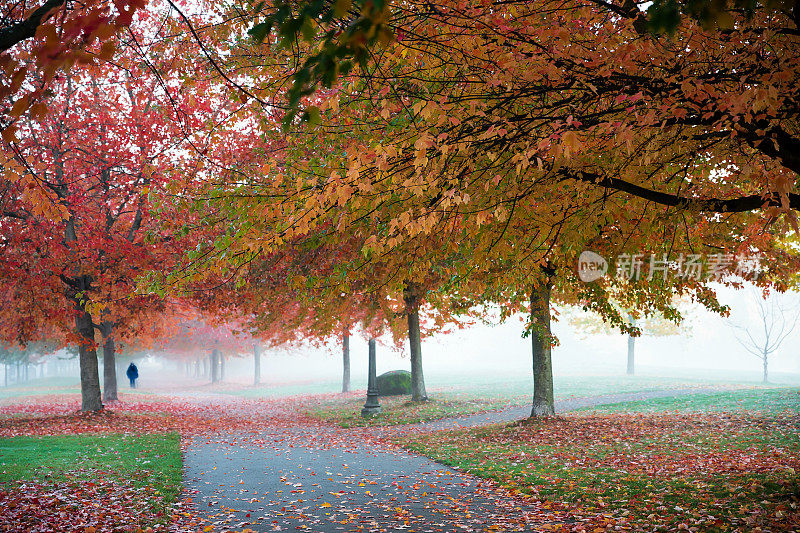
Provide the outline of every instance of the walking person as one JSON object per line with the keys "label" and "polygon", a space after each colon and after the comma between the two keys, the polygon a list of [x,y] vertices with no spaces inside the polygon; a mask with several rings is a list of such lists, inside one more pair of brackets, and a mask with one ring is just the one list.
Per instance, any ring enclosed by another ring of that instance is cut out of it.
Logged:
{"label": "walking person", "polygon": [[136,381],[139,376],[138,369],[135,364],[131,362],[126,372],[127,377],[130,381],[130,388],[136,388]]}

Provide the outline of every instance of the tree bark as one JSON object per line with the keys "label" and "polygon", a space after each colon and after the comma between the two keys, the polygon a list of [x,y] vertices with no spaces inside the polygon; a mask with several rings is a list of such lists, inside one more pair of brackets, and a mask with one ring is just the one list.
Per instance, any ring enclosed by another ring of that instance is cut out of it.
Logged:
{"label": "tree bark", "polygon": [[546,282],[539,286],[533,288],[531,293],[532,351],[532,361],[534,388],[531,417],[551,416],[555,415],[554,402],[551,351],[550,296],[552,283],[549,275]]}
{"label": "tree bark", "polygon": [[219,352],[216,348],[213,349],[210,357],[211,383],[217,383],[219,380]]}
{"label": "tree bark", "polygon": [[350,358],[349,335],[346,330],[343,334],[343,367],[342,390],[342,394],[351,391],[351,379]]}
{"label": "tree bark", "polygon": [[100,331],[103,338],[103,365],[104,369],[103,398],[104,402],[113,402],[118,400],[118,390],[116,368],[115,342],[113,336],[113,324],[107,320],[101,323]]}
{"label": "tree bark", "polygon": [[[626,373],[629,375],[634,375],[635,371],[635,337],[629,334],[628,337],[627,369]],[[629,316],[630,321],[632,326],[636,326],[636,321],[633,317]]]}
{"label": "tree bark", "polygon": [[99,379],[98,357],[94,343],[94,328],[91,316],[80,302],[76,301],[75,305],[76,313],[76,328],[79,338],[79,357],[82,404],[81,411],[86,412],[99,411],[103,409]]}
{"label": "tree bark", "polygon": [[225,378],[225,357],[223,353],[219,352],[220,369],[219,376],[219,381],[223,381]]}
{"label": "tree bark", "polygon": [[763,355],[762,364],[763,362],[763,375],[762,380],[764,384],[768,383],[768,354],[765,352]]}
{"label": "tree bark", "polygon": [[406,309],[410,350],[411,368],[412,401],[422,402],[428,400],[425,387],[421,355],[421,341],[419,323],[419,295],[421,288],[419,284],[412,282],[407,282],[403,292]]}
{"label": "tree bark", "polygon": [[627,367],[627,375],[635,375],[635,337],[629,334],[628,339]]}
{"label": "tree bark", "polygon": [[253,343],[254,363],[254,385],[259,385],[261,381],[261,361],[260,356],[261,356],[259,347],[257,343]]}

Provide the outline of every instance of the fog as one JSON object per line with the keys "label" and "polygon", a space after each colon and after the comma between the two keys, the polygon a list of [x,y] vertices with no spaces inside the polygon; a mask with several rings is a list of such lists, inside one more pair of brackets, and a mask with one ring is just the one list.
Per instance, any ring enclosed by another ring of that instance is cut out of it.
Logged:
{"label": "fog", "polygon": [[[743,381],[757,383],[761,381],[761,361],[745,349],[737,340],[744,333],[731,325],[763,328],[754,300],[755,290],[718,287],[718,296],[721,303],[731,306],[731,315],[727,320],[696,305],[686,309],[686,328],[679,335],[638,337],[635,342],[636,374],[640,376],[661,376],[687,379]],[[464,329],[423,339],[423,366],[428,389],[434,389],[465,382],[490,384],[531,379],[531,347],[529,338],[523,338],[524,316],[516,316],[502,324],[493,326],[478,323]],[[273,385],[292,385],[293,393],[338,391],[342,370],[340,339],[332,339],[322,348],[302,345],[262,351],[261,382],[266,389]],[[555,380],[571,376],[605,375],[610,376],[625,374],[627,355],[627,337],[618,333],[587,335],[579,332],[563,314],[552,324],[559,343],[552,351]],[[190,386],[202,386],[208,380],[186,375],[184,365],[151,355],[133,360],[139,365],[141,386],[178,389]],[[770,381],[776,383],[800,383],[800,350],[797,343],[800,329],[798,324],[769,360]],[[388,338],[381,338],[378,345],[377,372],[410,368],[407,344],[398,349]],[[365,336],[354,331],[350,343],[353,390],[366,388],[367,340]],[[226,355],[225,384],[251,384],[253,373],[252,353]],[[790,309],[785,315],[790,328],[799,311],[800,295],[791,292],[773,297]],[[43,372],[47,375],[77,375],[76,361],[62,362],[48,362]],[[128,364],[123,352],[120,366]],[[36,369],[30,377],[37,377],[42,369]]]}
{"label": "fog", "polygon": [[[730,317],[726,319],[699,306],[692,306],[687,314],[687,331],[677,335],[656,337],[645,335],[636,339],[636,369],[638,375],[749,381],[758,382],[761,378],[761,361],[746,350],[736,339],[737,330],[730,324],[762,326],[752,300],[754,290],[718,287],[719,302],[731,307]],[[423,339],[424,374],[429,387],[446,386],[450,378],[457,381],[470,377],[476,381],[494,382],[504,377],[518,379],[531,376],[531,347],[529,338],[523,338],[524,317],[518,315],[499,325],[476,324],[464,329]],[[624,374],[627,360],[627,337],[616,332],[605,335],[583,335],[563,316],[552,324],[559,343],[553,350],[554,376],[605,374]],[[262,358],[262,383],[269,384],[315,381],[335,382],[341,378],[341,341],[337,339],[327,343],[326,347],[298,346],[264,351]],[[769,359],[770,377],[773,382],[800,382],[800,350],[798,346],[799,324]],[[381,338],[378,345],[377,373],[399,369],[409,369],[408,348],[397,349],[389,338]],[[366,387],[367,338],[355,331],[350,340],[353,388]],[[248,383],[252,378],[252,356],[243,353],[241,359],[230,358],[227,362],[226,381]],[[797,313],[800,295],[792,292],[772,297],[794,307],[787,315],[789,326]],[[154,371],[159,362],[151,361]]]}

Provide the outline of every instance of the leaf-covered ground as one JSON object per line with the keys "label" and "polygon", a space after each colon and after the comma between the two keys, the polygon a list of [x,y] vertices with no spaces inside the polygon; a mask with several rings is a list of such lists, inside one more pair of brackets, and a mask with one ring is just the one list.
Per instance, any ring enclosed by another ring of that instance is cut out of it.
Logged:
{"label": "leaf-covered ground", "polygon": [[[432,432],[418,428],[336,428],[303,412],[320,405],[359,410],[363,400],[357,392],[338,401],[333,395],[284,399],[249,399],[193,392],[174,398],[125,394],[103,414],[78,415],[79,395],[70,394],[23,398],[0,403],[0,492],[0,531],[133,531],[168,527],[171,531],[240,530],[252,525],[279,524],[289,528],[335,518],[348,527],[379,528],[385,514],[402,527],[425,527],[427,512],[436,510],[436,523],[485,531],[491,522],[524,528],[568,530],[675,530],[686,527],[698,531],[754,530],[789,531],[800,521],[798,495],[800,404],[797,389],[735,391],[636,403],[642,409],[657,405],[671,413],[625,414],[586,413],[537,422],[459,431]],[[185,452],[198,459],[198,469],[232,500],[226,506],[213,494],[202,499],[192,496],[168,506],[179,483],[163,458],[170,456],[161,445],[174,449],[178,434]],[[413,458],[394,444],[399,442],[432,458],[486,478],[439,476],[429,486],[403,471]],[[373,480],[386,489],[379,500],[369,479],[378,471],[365,462],[363,475],[353,476],[345,463],[376,460],[381,453],[389,479]],[[313,478],[278,480],[265,497],[264,475],[270,476],[266,461],[278,461],[287,475]],[[319,481],[290,459],[306,453],[317,473],[326,471],[327,454],[334,454],[328,476]],[[725,413],[677,413],[688,405],[695,411],[727,405]],[[222,470],[207,466],[206,448],[217,453]],[[383,405],[403,410],[404,398],[383,399]],[[233,452],[238,453],[241,464],[231,471]],[[253,462],[257,454],[265,454],[263,462]]]}
{"label": "leaf-covered ground", "polygon": [[257,430],[272,423],[314,425],[318,422],[297,412],[291,404],[277,400],[231,400],[225,409],[220,409],[220,401],[200,401],[200,397],[181,399],[151,396],[121,395],[122,401],[108,405],[105,410],[94,414],[79,414],[80,395],[63,395],[58,396],[20,398],[16,403],[0,404],[0,437],[23,435],[68,435],[86,433],[126,432],[147,433],[173,431],[183,435],[204,433]]}
{"label": "leaf-covered ground", "polygon": [[[572,511],[594,527],[605,524],[637,530],[754,531],[795,531],[800,517],[800,405],[788,399],[785,409],[774,409],[772,413],[613,414],[585,414],[503,426],[420,435],[402,440],[407,447],[438,461],[498,481],[512,489]],[[733,405],[752,397],[749,391],[722,394]],[[775,399],[788,397],[785,390],[770,395]],[[680,398],[673,401],[678,405],[692,399]]]}
{"label": "leaf-covered ground", "polygon": [[[139,435],[119,434],[32,437],[23,436],[0,439],[0,482],[4,483],[0,495],[3,521],[15,525],[19,530],[44,531],[72,528],[81,531],[91,528],[98,530],[164,528],[172,521],[172,505],[180,495],[182,479],[180,439],[176,433],[155,433]],[[65,524],[64,515],[69,516],[69,525]]]}
{"label": "leaf-covered ground", "polygon": [[182,491],[181,436],[263,430],[268,427],[302,424],[313,429],[315,422],[284,408],[277,402],[236,402],[229,405],[206,401],[123,394],[122,401],[109,405],[105,411],[95,414],[80,414],[80,395],[65,394],[42,397],[29,396],[0,404],[0,531],[75,532],[85,533],[147,530],[198,531],[203,527],[189,501],[175,501]]}

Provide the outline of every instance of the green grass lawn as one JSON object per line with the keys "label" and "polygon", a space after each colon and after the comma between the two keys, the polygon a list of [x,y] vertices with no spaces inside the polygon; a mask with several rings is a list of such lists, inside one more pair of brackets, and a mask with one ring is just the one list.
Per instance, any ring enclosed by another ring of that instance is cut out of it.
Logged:
{"label": "green grass lawn", "polygon": [[[595,523],[604,515],[618,525],[628,523],[646,530],[677,530],[684,524],[702,531],[753,530],[759,527],[775,531],[791,531],[800,520],[800,410],[797,389],[732,391],[700,397],[663,399],[632,403],[648,405],[655,402],[662,413],[628,414],[582,413],[560,418],[414,436],[400,439],[404,446],[440,462],[498,481],[511,489],[571,510]],[[685,408],[704,412],[677,413]]]}
{"label": "green grass lawn", "polygon": [[752,389],[703,394],[672,398],[660,398],[604,405],[583,410],[601,413],[634,412],[642,413],[669,412],[717,412],[721,411],[732,412],[748,411],[775,414],[787,411],[794,412],[800,412],[800,389],[793,387],[785,387],[774,389]]}
{"label": "green grass lawn", "polygon": [[[359,397],[352,393],[338,397],[300,399],[306,413],[316,418],[339,424],[343,427],[406,424],[529,404],[532,396],[531,384],[521,379],[498,382],[490,380],[481,383],[464,379],[454,379],[452,387],[428,388],[430,402],[422,404],[409,402],[407,397],[386,398],[381,400],[383,412],[368,420],[361,418],[360,412],[365,400],[364,392]],[[740,386],[735,384],[721,383],[707,383],[701,380],[696,380],[630,376],[567,376],[555,379],[555,395],[557,399],[596,396],[610,394],[686,388],[708,386]],[[757,395],[758,390],[752,390],[752,394]]]}
{"label": "green grass lawn", "polygon": [[[554,377],[554,391],[557,399],[592,396],[607,394],[690,387],[734,385],[738,386],[761,387],[756,380],[747,380],[740,374],[715,376],[704,372],[697,375],[673,376],[644,375],[629,376],[624,374],[588,375],[563,375]],[[463,397],[486,399],[501,399],[518,404],[528,404],[532,393],[532,379],[530,375],[516,375],[492,374],[479,376],[455,373],[447,376],[439,374],[425,377],[430,398],[435,398],[449,394],[457,394]],[[316,380],[301,382],[279,383],[267,383],[257,386],[226,384],[217,387],[214,392],[251,398],[266,397],[286,397],[300,395],[338,393],[341,389],[341,382],[337,380]],[[354,379],[353,386],[355,390],[364,389],[366,384]],[[797,375],[788,384],[799,383]]]}
{"label": "green grass lawn", "polygon": [[[80,381],[78,377],[46,377],[44,378],[35,378],[28,381],[11,385],[7,387],[0,387],[0,400],[20,397],[41,396],[71,394],[81,394]],[[120,393],[140,395],[152,395],[151,392],[139,389],[130,389],[127,384],[127,380],[118,380],[118,389]],[[100,382],[101,388],[103,383],[101,378]]]}
{"label": "green grass lawn", "polygon": [[170,506],[178,497],[182,489],[182,463],[179,435],[175,433],[134,435],[118,434],[56,436],[33,437],[25,436],[0,439],[0,482],[14,486],[28,481],[48,486],[91,483],[100,477],[127,483],[146,491],[149,509],[142,509],[143,513],[155,517],[154,522],[165,523],[168,519]]}
{"label": "green grass lawn", "polygon": [[[563,375],[554,377],[554,392],[556,399],[596,396],[608,394],[697,387],[711,387],[742,386],[759,388],[772,386],[761,385],[758,381],[743,379],[741,375],[733,374],[716,378],[705,374],[681,376],[637,375],[632,376],[621,374],[617,375]],[[507,377],[503,376],[486,376],[478,381],[473,377],[455,376],[449,380],[437,379],[427,380],[434,397],[437,391],[453,391],[478,397],[501,397],[524,404],[529,403],[532,392],[532,378],[528,376]],[[795,380],[789,384],[800,385],[795,375]]]}
{"label": "green grass lawn", "polygon": [[[532,393],[532,379],[528,376],[491,376],[481,379],[471,376],[455,375],[447,379],[439,376],[427,380],[429,396],[433,398],[455,394],[473,398],[494,398],[522,404],[527,403]],[[610,376],[566,376],[556,377],[554,383],[555,393],[558,398],[564,398],[578,396],[589,396],[619,392],[633,392],[690,386],[699,386],[708,382],[701,379],[646,377],[619,375]],[[307,382],[270,384],[255,386],[223,388],[214,392],[247,397],[282,397],[298,395],[335,393],[341,391],[341,382],[333,380]],[[357,384],[353,385],[356,389],[366,386]]]}
{"label": "green grass lawn", "polygon": [[34,396],[52,394],[59,394],[80,393],[80,383],[77,377],[48,377],[44,378],[35,378],[23,383],[13,384],[8,387],[0,387],[0,399],[22,396]]}
{"label": "green grass lawn", "polygon": [[382,412],[367,419],[361,417],[360,413],[366,398],[360,395],[354,398],[352,393],[340,398],[329,398],[318,403],[306,402],[305,412],[316,418],[338,424],[342,427],[367,426],[382,426],[408,424],[503,408],[508,406],[509,402],[504,398],[484,399],[465,397],[449,392],[439,394],[433,399],[426,402],[411,402],[409,396],[380,397]]}

